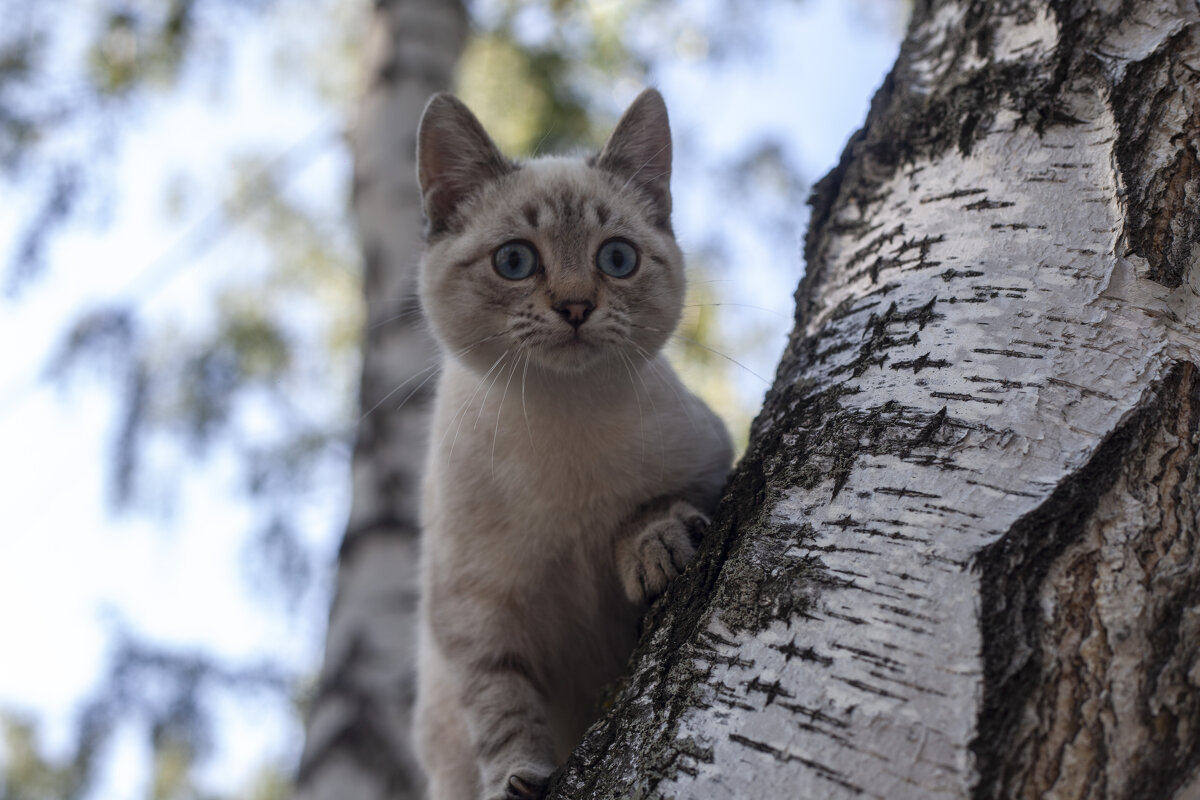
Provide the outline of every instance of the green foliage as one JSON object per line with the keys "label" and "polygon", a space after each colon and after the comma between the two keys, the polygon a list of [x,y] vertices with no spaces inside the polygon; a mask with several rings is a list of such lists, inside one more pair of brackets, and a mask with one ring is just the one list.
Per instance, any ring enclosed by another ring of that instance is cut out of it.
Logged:
{"label": "green foliage", "polygon": [[263,768],[248,789],[245,800],[284,800],[291,795],[292,783],[280,769],[268,766]]}
{"label": "green foliage", "polygon": [[72,800],[81,796],[89,781],[91,764],[78,759],[67,759],[56,761],[44,755],[38,747],[38,727],[32,720],[11,714],[0,714],[0,726],[3,730],[3,765],[0,783],[0,800]]}
{"label": "green foliage", "polygon": [[192,794],[190,772],[195,760],[194,756],[184,744],[177,742],[166,742],[158,746],[155,754],[150,795],[151,800],[182,800]]}
{"label": "green foliage", "polygon": [[[0,710],[0,728],[3,734],[0,800],[74,800],[90,795],[101,762],[120,728],[133,724],[146,731],[152,759],[149,797],[153,800],[218,800],[195,785],[195,768],[211,752],[216,736],[210,702],[215,694],[223,693],[250,700],[264,695],[287,698],[296,678],[270,664],[231,667],[201,653],[162,648],[121,635],[106,675],[80,711],[75,740],[64,754],[52,758],[43,751],[37,725],[27,717]],[[253,783],[238,795],[254,800],[278,798],[288,785],[277,768],[265,765]]]}
{"label": "green foliage", "polygon": [[100,167],[124,127],[137,118],[128,112],[131,102],[146,94],[176,91],[200,50],[209,50],[238,32],[236,26],[213,23],[243,7],[261,12],[270,0],[167,0],[155,3],[130,3],[123,0],[46,0],[34,4],[23,0],[0,0],[0,18],[7,21],[0,33],[0,168],[31,197],[24,206],[23,230],[9,259],[8,292],[15,295],[43,270],[49,240],[68,223],[76,219],[86,199],[104,191]]}
{"label": "green foliage", "polygon": [[[78,376],[108,381],[119,403],[108,475],[115,508],[136,510],[193,471],[196,455],[226,453],[241,469],[242,489],[261,517],[245,535],[246,581],[299,611],[299,598],[313,595],[314,554],[306,547],[303,518],[324,486],[344,483],[361,328],[360,288],[352,233],[343,207],[315,207],[291,188],[292,179],[320,157],[344,148],[342,137],[324,132],[283,154],[246,154],[230,163],[228,195],[172,260],[163,260],[127,294],[69,321],[44,376],[68,388]],[[255,0],[191,0],[132,4],[110,0],[51,0],[29,15],[28,36],[9,40],[0,31],[0,166],[24,190],[28,212],[10,263],[9,288],[14,292],[34,280],[54,235],[101,186],[103,155],[149,97],[179,91],[203,54],[244,34],[243,28],[218,19],[244,6],[258,14],[269,4]],[[80,709],[74,742],[65,752],[49,755],[31,718],[5,717],[0,800],[89,797],[117,729],[144,731],[152,769],[148,798],[199,798],[208,796],[196,777],[220,737],[210,706],[219,695],[267,694],[289,705],[295,679],[272,667],[234,669],[203,653],[179,654],[125,641],[109,659],[109,674]],[[220,244],[236,256],[249,251],[253,267],[209,282],[186,318],[148,313],[146,299]],[[265,768],[239,796],[272,800],[288,793],[287,764]],[[49,6],[90,33],[74,65]],[[74,80],[72,102],[51,114],[51,98],[68,94],[60,83],[47,84],[42,100],[33,97],[56,58],[55,74]],[[16,0],[0,0],[0,16],[13,11]],[[292,42],[293,67],[305,60]],[[270,22],[269,17],[245,16],[252,23]]]}
{"label": "green foliage", "polygon": [[561,54],[547,51],[534,52],[520,47],[508,36],[498,33],[478,35],[470,41],[460,64],[458,94],[477,114],[489,132],[505,152],[520,155],[557,151],[595,141],[595,134],[581,98],[571,95],[566,89],[565,75],[571,62]]}

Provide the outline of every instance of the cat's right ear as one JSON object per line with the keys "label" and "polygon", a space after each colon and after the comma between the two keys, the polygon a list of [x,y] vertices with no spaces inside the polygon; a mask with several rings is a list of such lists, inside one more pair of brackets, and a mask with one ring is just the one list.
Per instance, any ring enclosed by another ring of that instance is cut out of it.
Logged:
{"label": "cat's right ear", "polygon": [[456,209],[482,186],[512,171],[515,166],[503,156],[472,112],[458,99],[446,92],[432,96],[425,109],[419,127],[417,152],[418,180],[421,190],[424,211],[431,235],[448,229]]}

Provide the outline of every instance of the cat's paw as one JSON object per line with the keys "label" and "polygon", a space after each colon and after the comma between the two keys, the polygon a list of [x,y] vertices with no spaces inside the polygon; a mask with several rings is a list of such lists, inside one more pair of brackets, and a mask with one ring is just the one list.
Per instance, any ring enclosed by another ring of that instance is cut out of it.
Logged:
{"label": "cat's paw", "polygon": [[527,767],[515,769],[495,786],[493,791],[486,793],[487,800],[541,800],[545,797],[549,780],[550,770]]}
{"label": "cat's paw", "polygon": [[541,800],[546,794],[550,776],[553,771],[553,765],[537,757],[523,758],[481,765],[484,781],[484,800]]}
{"label": "cat's paw", "polygon": [[545,796],[548,783],[548,776],[542,777],[523,776],[514,774],[508,777],[507,793],[504,800],[540,800]]}
{"label": "cat's paw", "polygon": [[647,605],[663,593],[670,581],[681,573],[694,555],[708,524],[708,518],[686,502],[679,501],[672,504],[665,516],[652,520],[638,533],[622,544],[618,557],[618,566],[623,587],[628,599],[635,604]]}

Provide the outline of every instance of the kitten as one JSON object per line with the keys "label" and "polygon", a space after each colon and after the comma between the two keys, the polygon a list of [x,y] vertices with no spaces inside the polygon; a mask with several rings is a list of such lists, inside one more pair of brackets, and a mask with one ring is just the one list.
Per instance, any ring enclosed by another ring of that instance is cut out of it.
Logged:
{"label": "kitten", "polygon": [[680,319],[685,289],[684,264],[670,225],[671,142],[666,108],[658,91],[646,90],[633,102],[598,157],[587,161],[549,156],[517,164],[504,158],[472,113],[452,95],[436,95],[425,109],[418,138],[418,173],[427,221],[428,247],[421,264],[420,297],[446,360],[437,391],[423,502],[424,554],[416,736],[435,800],[536,798],[595,716],[601,688],[620,675],[635,642],[639,617],[693,555],[731,462],[730,440],[719,418],[681,384],[660,351]]}

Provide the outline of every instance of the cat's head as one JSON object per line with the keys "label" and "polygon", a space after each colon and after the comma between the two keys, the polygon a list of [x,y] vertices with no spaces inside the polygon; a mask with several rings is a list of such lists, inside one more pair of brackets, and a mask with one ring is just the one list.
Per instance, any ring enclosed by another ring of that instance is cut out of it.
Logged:
{"label": "cat's head", "polygon": [[684,264],[670,225],[671,138],[665,104],[657,90],[645,90],[629,107],[599,155],[588,160],[547,156],[518,163],[505,158],[467,107],[449,94],[437,94],[426,107],[418,139],[418,174],[427,222],[428,246],[421,265],[421,300],[436,334],[451,356],[484,372],[510,357],[560,373],[579,373],[605,364],[623,370],[627,359],[646,360],[661,348],[679,321],[685,289]]}

